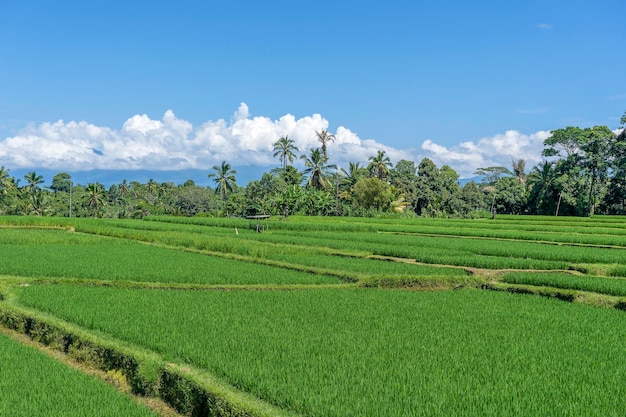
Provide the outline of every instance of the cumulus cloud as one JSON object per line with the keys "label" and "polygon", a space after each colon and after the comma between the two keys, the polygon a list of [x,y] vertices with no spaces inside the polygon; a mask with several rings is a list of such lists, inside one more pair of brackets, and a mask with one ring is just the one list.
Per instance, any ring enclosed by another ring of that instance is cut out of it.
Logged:
{"label": "cumulus cloud", "polygon": [[[274,167],[278,165],[278,159],[273,157],[273,143],[279,138],[287,135],[294,140],[301,153],[308,153],[310,148],[321,146],[314,132],[329,128],[329,121],[318,114],[297,118],[289,113],[275,120],[261,116],[251,116],[247,105],[242,103],[229,121],[221,119],[196,125],[179,118],[169,109],[160,120],[155,120],[144,114],[131,116],[119,129],[95,125],[84,121],[50,122],[27,126],[15,136],[0,140],[0,160],[5,167],[11,169],[47,169],[63,171],[112,170],[140,170],[169,171],[189,169],[207,170],[224,160],[236,167],[248,165]],[[340,126],[334,131],[335,141],[327,144],[332,163],[345,167],[351,161],[365,163],[380,150],[384,150],[394,164],[401,158],[418,162],[424,157],[429,157],[439,166],[446,164],[457,170],[462,177],[471,177],[476,168],[495,165],[510,166],[510,159],[525,158],[530,165],[539,162],[542,142],[550,133],[541,131],[529,136],[515,131],[449,147],[438,144],[431,140],[424,141],[420,149],[399,149],[384,145],[373,139],[361,139],[358,134],[346,127]]]}
{"label": "cumulus cloud", "polygon": [[431,140],[424,141],[421,147],[428,157],[434,161],[437,166],[448,165],[457,171],[464,178],[472,177],[476,169],[480,167],[501,166],[510,167],[512,160],[525,159],[527,166],[535,165],[542,160],[541,154],[544,140],[550,136],[550,131],[540,131],[530,135],[523,134],[517,131],[511,130],[504,133],[479,139],[478,141],[468,141],[452,147],[446,147],[435,143]]}
{"label": "cumulus cloud", "polygon": [[[131,116],[119,129],[99,126],[86,122],[62,121],[27,126],[15,136],[0,140],[0,159],[5,166],[13,168],[40,168],[77,171],[96,169],[115,170],[130,170],[134,169],[155,170],[207,169],[224,159],[235,166],[255,165],[268,166],[278,164],[273,155],[273,144],[278,138],[288,135],[303,153],[320,145],[314,132],[328,129],[329,122],[320,115],[315,114],[297,119],[289,113],[276,120],[261,116],[251,117],[247,104],[242,103],[228,123],[222,119],[206,122],[198,126],[179,118],[169,109],[160,120],[151,119],[147,114]],[[379,149],[385,149],[391,157],[400,157],[400,152],[371,140],[362,141],[355,133],[344,127],[339,127],[336,132],[336,141],[328,145],[334,162],[339,164],[357,159],[365,160]]]}

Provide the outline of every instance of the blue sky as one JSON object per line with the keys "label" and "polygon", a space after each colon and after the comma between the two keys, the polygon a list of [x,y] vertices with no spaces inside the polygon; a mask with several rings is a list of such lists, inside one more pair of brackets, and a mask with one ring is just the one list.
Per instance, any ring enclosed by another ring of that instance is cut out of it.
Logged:
{"label": "blue sky", "polygon": [[310,3],[279,1],[200,2],[122,1],[95,2],[6,0],[0,3],[0,164],[11,170],[38,169],[79,172],[89,170],[208,171],[223,159],[235,166],[274,167],[278,162],[272,157],[271,143],[288,133],[303,152],[315,145],[315,130],[326,128],[338,138],[329,148],[330,162],[344,167],[349,160],[367,163],[368,156],[384,149],[394,162],[402,158],[417,161],[428,156],[439,165],[448,164],[466,178],[478,167],[509,164],[512,158],[526,158],[530,167],[540,160],[541,145],[550,130],[570,125],[619,127],[619,119],[626,110],[626,30],[623,25],[626,3],[616,0],[578,1],[442,1],[438,2],[390,1],[383,2],[321,1]]}

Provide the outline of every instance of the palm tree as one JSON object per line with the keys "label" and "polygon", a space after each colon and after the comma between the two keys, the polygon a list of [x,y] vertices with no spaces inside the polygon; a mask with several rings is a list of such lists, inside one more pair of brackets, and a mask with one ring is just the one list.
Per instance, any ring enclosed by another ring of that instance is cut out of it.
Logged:
{"label": "palm tree", "polygon": [[512,160],[512,170],[515,178],[517,178],[522,185],[525,186],[526,184],[526,175],[525,170],[526,162],[525,160],[520,158],[520,159],[516,160]]}
{"label": "palm tree", "polygon": [[330,164],[326,165],[327,159],[320,148],[310,148],[310,158],[303,154],[300,158],[304,160],[305,168],[302,174],[309,174],[309,179],[307,183],[307,187],[314,187],[320,189],[326,189],[328,185],[328,181],[324,178],[330,176],[330,169],[336,169],[336,165]]}
{"label": "palm tree", "polygon": [[37,191],[41,190],[40,184],[44,182],[43,176],[37,175],[35,171],[31,171],[24,175],[24,178],[27,182],[26,189],[29,191],[31,195],[34,195]]}
{"label": "palm tree", "polygon": [[316,135],[319,142],[321,142],[321,150],[323,155],[326,159],[328,158],[327,153],[327,143],[335,141],[335,136],[329,133],[326,129],[322,129],[322,131],[320,132],[316,131]]}
{"label": "palm tree", "polygon": [[50,212],[50,200],[49,196],[41,191],[40,191],[33,195],[31,204],[30,209],[31,207],[31,213],[40,216],[42,216]]}
{"label": "palm tree", "polygon": [[0,166],[0,194],[6,195],[8,192],[8,190],[14,188],[13,178],[10,176],[8,170],[5,169],[4,166]]}
{"label": "palm tree", "polygon": [[535,209],[539,212],[539,206],[545,203],[545,198],[552,187],[556,176],[555,166],[553,162],[543,161],[532,169],[527,178],[527,182],[530,193],[529,198],[535,205]]}
{"label": "palm tree", "polygon": [[236,182],[235,178],[236,170],[231,169],[231,165],[222,160],[221,166],[213,166],[213,169],[217,172],[208,174],[208,178],[212,178],[216,185],[216,193],[220,194],[223,201],[226,201],[228,194],[233,191],[233,188],[236,187]]}
{"label": "palm tree", "polygon": [[129,183],[129,190],[131,190],[134,198],[138,198],[140,194],[142,194],[143,185],[139,182],[135,180],[134,180]]}
{"label": "palm tree", "polygon": [[365,167],[361,167],[360,162],[349,162],[349,166],[347,171],[345,168],[341,168],[342,180],[343,184],[347,186],[348,188],[352,188],[356,182],[360,179],[365,176],[366,171]]}
{"label": "palm tree", "polygon": [[158,196],[161,198],[168,196],[170,192],[174,187],[174,183],[172,182],[164,182],[158,185],[157,192]]}
{"label": "palm tree", "polygon": [[369,157],[370,162],[368,166],[368,170],[370,171],[371,175],[377,178],[382,181],[386,179],[392,166],[390,159],[385,153],[385,151],[381,151],[379,150],[376,156]]}
{"label": "palm tree", "polygon": [[284,170],[287,166],[287,159],[291,164],[296,156],[294,151],[300,151],[295,145],[294,140],[288,138],[288,134],[287,136],[282,137],[273,144],[273,148],[274,152],[273,156],[275,157],[279,156],[282,164]]}
{"label": "palm tree", "polygon": [[4,166],[0,166],[0,187],[4,186],[6,181],[8,181],[9,177],[9,173],[8,170],[5,169]]}
{"label": "palm tree", "polygon": [[128,194],[129,190],[129,186],[126,179],[123,179],[121,183],[118,186],[118,190],[120,198],[124,199]]}
{"label": "palm tree", "polygon": [[155,180],[151,178],[147,183],[147,190],[149,194],[154,194],[158,185],[156,181]]}
{"label": "palm tree", "polygon": [[97,183],[89,183],[85,190],[86,193],[85,198],[85,202],[87,206],[93,210],[94,218],[102,206],[106,204],[107,198],[106,192],[104,188],[101,184]]}
{"label": "palm tree", "polygon": [[26,216],[30,215],[34,212],[32,199],[28,198],[20,198],[16,201],[15,206],[15,210],[22,215]]}

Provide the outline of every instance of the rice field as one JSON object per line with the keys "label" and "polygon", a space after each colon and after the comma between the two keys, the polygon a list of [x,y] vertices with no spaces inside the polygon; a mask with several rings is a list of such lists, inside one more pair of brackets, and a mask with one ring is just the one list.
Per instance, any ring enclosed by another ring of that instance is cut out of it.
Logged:
{"label": "rice field", "polygon": [[583,276],[568,274],[517,272],[519,273],[510,273],[503,276],[502,281],[507,283],[539,286],[543,286],[584,291],[617,296],[626,296],[626,279],[620,278],[615,278],[588,276]]}
{"label": "rice field", "polygon": [[47,356],[33,348],[21,344],[0,333],[0,416],[21,417],[43,416],[50,417],[65,417],[69,416],[84,417],[156,417],[157,414],[138,404],[101,381],[94,379]]}
{"label": "rice field", "polygon": [[71,278],[101,280],[120,280],[146,282],[203,284],[336,284],[341,282],[338,278],[320,274],[314,274],[257,264],[245,264],[235,260],[142,244],[136,241],[118,239],[58,230],[34,230],[4,229],[0,241],[0,251],[3,257],[0,267],[0,274],[27,277]]}
{"label": "rice field", "polygon": [[622,312],[568,304],[548,299],[474,290],[429,292],[404,292],[384,290],[338,289],[299,291],[245,291],[215,292],[142,290],[54,285],[38,285],[20,290],[20,302],[80,325],[156,351],[168,360],[182,361],[210,371],[239,388],[298,414],[333,416],[379,416],[420,415],[490,416],[619,415],[626,405],[626,351],[622,345],[626,324]]}
{"label": "rice field", "polygon": [[[477,236],[476,229],[482,234],[489,234],[491,223],[479,221],[484,229],[468,228],[461,222],[456,235],[416,233],[417,229],[425,227],[407,220],[408,225],[392,225],[382,224],[374,230],[372,224],[366,224],[363,230],[358,230],[359,225],[340,220],[335,224],[322,221],[317,231],[313,222],[276,222],[270,226],[270,233],[249,233],[235,237],[233,230],[239,226],[239,231],[247,229],[245,220],[234,220],[228,226],[223,219],[191,219],[203,227],[195,227],[196,235],[203,232],[222,236],[219,242],[195,242],[188,238],[188,233],[170,231],[162,226],[153,231],[114,227],[102,233],[146,241],[165,240],[174,245],[201,248],[215,251],[263,257],[285,246],[305,247],[307,251],[325,250],[406,258],[425,263],[496,269],[568,269],[582,263],[621,264],[626,257],[626,240],[620,235],[626,228],[614,228],[617,234],[598,237],[594,229],[587,228],[582,240],[594,238],[595,242],[588,244],[573,243],[565,244],[566,239],[558,236],[574,237],[575,233],[563,234],[555,225],[552,240],[538,240],[517,236],[510,230],[505,237],[498,238]],[[173,218],[165,218],[176,230],[180,230],[180,223],[171,223]],[[164,223],[153,220],[149,223]],[[611,248],[597,246],[615,246]]]}
{"label": "rice field", "polygon": [[[621,416],[626,405],[626,366],[624,345],[626,297],[626,217],[560,218],[531,216],[498,216],[496,220],[323,218],[299,217],[269,219],[266,232],[257,233],[245,219],[151,217],[141,220],[0,217],[0,324],[67,348],[72,341],[104,336],[108,347],[96,351],[109,356],[114,345],[131,357],[130,378],[145,352],[160,358],[163,368],[147,380],[143,395],[159,395],[185,415],[242,415],[255,417],[294,416],[553,416]],[[170,376],[165,363],[186,371]],[[170,384],[159,390],[149,386],[160,381]],[[0,415],[8,402],[0,396]],[[76,348],[89,357],[90,348],[80,348]],[[18,375],[19,362],[9,372]],[[87,394],[72,389],[78,399]],[[255,400],[268,406],[250,406]]]}

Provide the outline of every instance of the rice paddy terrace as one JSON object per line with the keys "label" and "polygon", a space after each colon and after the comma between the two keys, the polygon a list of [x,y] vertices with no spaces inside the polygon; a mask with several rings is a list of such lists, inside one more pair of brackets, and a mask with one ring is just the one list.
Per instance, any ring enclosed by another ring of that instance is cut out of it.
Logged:
{"label": "rice paddy terrace", "polygon": [[262,234],[245,219],[150,217],[143,220],[71,219],[24,217],[0,217],[0,415],[222,416],[622,416],[626,402],[626,217],[569,218],[501,216],[492,220],[324,218],[297,217],[269,219]]}

